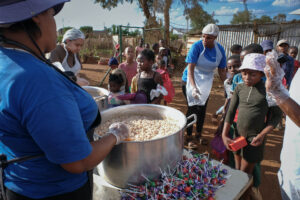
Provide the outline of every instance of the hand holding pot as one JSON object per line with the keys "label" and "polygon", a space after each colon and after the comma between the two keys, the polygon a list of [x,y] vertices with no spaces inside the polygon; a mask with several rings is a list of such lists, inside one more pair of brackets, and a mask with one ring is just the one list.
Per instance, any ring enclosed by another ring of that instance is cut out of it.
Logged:
{"label": "hand holding pot", "polygon": [[113,134],[115,136],[117,140],[116,145],[120,144],[123,141],[127,138],[129,137],[130,131],[130,130],[127,125],[121,122],[118,122],[111,124],[108,131],[108,134]]}

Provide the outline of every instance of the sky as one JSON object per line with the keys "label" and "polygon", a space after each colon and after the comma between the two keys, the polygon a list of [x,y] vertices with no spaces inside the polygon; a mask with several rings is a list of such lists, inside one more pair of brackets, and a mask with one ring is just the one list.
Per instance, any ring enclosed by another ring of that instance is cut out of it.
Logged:
{"label": "sky", "polygon": [[[117,7],[110,10],[101,8],[100,4],[95,4],[93,0],[71,0],[70,2],[66,3],[62,11],[57,15],[55,17],[58,29],[68,26],[79,28],[82,26],[92,26],[94,30],[103,30],[105,26],[110,28],[113,24],[118,25],[128,25],[142,27],[144,24],[145,18],[137,3],[129,4],[130,3],[119,4]],[[248,10],[252,11],[258,18],[263,15],[267,15],[271,17],[275,16],[279,13],[286,14],[288,20],[296,19],[300,21],[300,15],[293,15],[287,14],[293,11],[300,8],[300,0],[247,0],[247,4]],[[208,0],[208,3],[203,3],[202,5],[204,10],[210,14],[214,13],[215,17],[214,18],[218,20],[218,25],[230,24],[234,13],[244,10],[244,6],[241,0]],[[175,3],[171,6],[170,15],[170,23],[171,27],[180,28],[187,28],[187,22],[183,13],[182,5]],[[159,13],[158,18],[163,19],[163,15]]]}

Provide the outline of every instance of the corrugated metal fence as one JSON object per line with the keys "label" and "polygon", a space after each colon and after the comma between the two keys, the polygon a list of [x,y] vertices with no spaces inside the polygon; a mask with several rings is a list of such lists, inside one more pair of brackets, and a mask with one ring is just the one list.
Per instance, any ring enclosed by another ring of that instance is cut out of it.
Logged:
{"label": "corrugated metal fence", "polygon": [[[271,39],[274,43],[274,48],[277,42],[281,39],[286,39],[290,42],[290,46],[297,46],[300,51],[300,23],[300,22],[288,22],[290,23],[274,24],[260,24],[238,25],[219,25],[220,31],[217,40],[224,48],[228,58],[231,54],[230,51],[230,47],[234,44],[239,44],[244,47],[252,43],[256,43],[260,44],[264,40]],[[189,50],[190,46],[196,41],[200,39],[200,36],[192,36],[187,38],[187,50]],[[299,51],[297,59],[299,60],[300,56],[300,52]]]}

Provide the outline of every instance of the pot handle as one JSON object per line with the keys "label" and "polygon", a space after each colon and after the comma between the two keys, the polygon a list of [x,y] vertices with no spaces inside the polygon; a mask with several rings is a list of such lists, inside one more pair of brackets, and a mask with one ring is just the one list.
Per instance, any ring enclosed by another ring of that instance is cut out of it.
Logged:
{"label": "pot handle", "polygon": [[96,101],[99,99],[105,98],[109,96],[105,95],[101,95],[103,96],[98,96],[93,99]]}
{"label": "pot handle", "polygon": [[194,120],[188,124],[187,125],[186,127],[188,128],[197,122],[197,118],[196,114],[193,114],[189,116],[188,115],[187,120],[188,120],[192,118],[194,118]]}

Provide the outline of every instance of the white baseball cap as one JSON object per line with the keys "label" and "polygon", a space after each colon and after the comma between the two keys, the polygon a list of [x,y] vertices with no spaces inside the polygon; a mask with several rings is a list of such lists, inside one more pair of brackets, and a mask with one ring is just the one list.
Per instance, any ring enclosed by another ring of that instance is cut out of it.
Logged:
{"label": "white baseball cap", "polygon": [[214,24],[208,24],[203,28],[202,33],[202,34],[206,34],[216,36],[218,36],[219,30],[218,26]]}
{"label": "white baseball cap", "polygon": [[244,58],[242,65],[239,69],[240,70],[246,69],[255,70],[259,71],[264,72],[264,69],[266,65],[266,59],[265,55],[257,53],[249,53],[251,54],[247,54]]}

